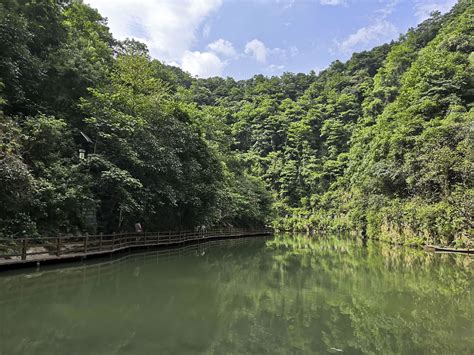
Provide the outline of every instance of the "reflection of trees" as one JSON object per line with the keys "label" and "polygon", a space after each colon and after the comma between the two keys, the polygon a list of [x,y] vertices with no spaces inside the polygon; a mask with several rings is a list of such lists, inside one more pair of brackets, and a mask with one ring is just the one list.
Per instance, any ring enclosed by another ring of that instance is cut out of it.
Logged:
{"label": "reflection of trees", "polygon": [[192,347],[198,343],[197,351],[203,351],[209,347],[217,321],[214,308],[207,305],[215,303],[215,271],[206,276],[208,255],[213,251],[219,255],[247,241],[243,240],[212,242],[179,249],[130,255],[96,263],[76,264],[69,268],[54,269],[46,268],[38,273],[5,275],[0,278],[0,354],[64,354],[64,349],[68,349],[69,354],[95,353],[100,354],[173,352],[178,344]]}
{"label": "reflection of trees", "polygon": [[[201,245],[169,255],[153,253],[132,255],[128,258],[63,270],[50,270],[30,279],[22,275],[0,278],[0,300],[11,300],[0,305],[0,352],[13,353],[32,352],[54,354],[68,346],[73,348],[81,342],[104,354],[114,353],[199,352],[220,353],[314,353],[337,352],[336,348],[351,353],[468,353],[474,346],[471,317],[474,313],[472,298],[472,265],[469,256],[437,255],[370,242],[364,247],[360,241],[337,238],[317,238],[283,235],[269,240],[249,240]],[[87,347],[70,353],[87,352]]]}
{"label": "reflection of trees", "polygon": [[219,290],[220,313],[227,316],[212,348],[218,353],[237,344],[239,352],[258,352],[262,344],[287,352],[325,352],[336,347],[350,352],[383,353],[429,352],[438,353],[468,352],[474,346],[474,341],[471,335],[473,308],[470,291],[472,271],[465,256],[436,255],[406,248],[396,249],[389,245],[369,243],[365,249],[360,242],[352,240],[287,236],[283,235],[266,243],[268,248],[245,260],[245,265],[223,265],[224,269],[239,267],[239,279],[234,279]]}

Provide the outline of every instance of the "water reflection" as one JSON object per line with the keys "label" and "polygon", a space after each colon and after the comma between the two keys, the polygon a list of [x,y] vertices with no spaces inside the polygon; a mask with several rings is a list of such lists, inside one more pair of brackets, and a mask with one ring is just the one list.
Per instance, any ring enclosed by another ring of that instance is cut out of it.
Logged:
{"label": "water reflection", "polygon": [[365,246],[361,242],[348,239],[283,235],[270,239],[246,239],[191,246],[185,249],[129,255],[117,259],[76,265],[66,269],[43,269],[39,272],[0,275],[0,354],[64,354],[65,350],[72,354],[231,353],[384,353],[471,353],[474,348],[473,327],[474,305],[472,301],[472,260],[469,256],[436,255],[405,248],[394,248],[383,244],[369,243]]}

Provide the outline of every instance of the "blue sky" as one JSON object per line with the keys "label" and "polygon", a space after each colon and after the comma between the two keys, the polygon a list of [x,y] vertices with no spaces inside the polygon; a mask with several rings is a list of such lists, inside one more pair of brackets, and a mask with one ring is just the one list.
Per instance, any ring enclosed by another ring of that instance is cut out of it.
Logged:
{"label": "blue sky", "polygon": [[352,53],[367,49],[394,39],[427,18],[432,11],[447,12],[457,0],[84,0],[108,18],[109,26],[116,39],[135,38],[147,44],[153,57],[166,63],[178,66],[196,76],[203,77],[216,76],[229,76],[239,79],[249,78],[255,74],[278,75],[284,72],[305,72],[322,70],[335,60],[347,60]]}

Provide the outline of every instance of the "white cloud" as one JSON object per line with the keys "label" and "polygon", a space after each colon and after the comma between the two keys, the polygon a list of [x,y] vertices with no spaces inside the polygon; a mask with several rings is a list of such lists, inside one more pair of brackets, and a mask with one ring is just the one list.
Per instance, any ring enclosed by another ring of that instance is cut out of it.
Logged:
{"label": "white cloud", "polygon": [[145,42],[148,46],[152,55],[157,58],[168,62],[181,60],[184,54],[191,46],[195,40],[195,34],[205,19],[214,11],[220,7],[222,0],[113,0],[86,0],[91,6],[97,8],[101,14],[109,19],[109,27],[116,38],[121,39],[131,37]]}
{"label": "white cloud", "polygon": [[455,4],[458,0],[439,0],[435,1],[431,0],[416,0],[414,6],[415,14],[420,22],[425,20],[430,17],[430,14],[435,11],[439,11],[443,13],[449,11]]}
{"label": "white cloud", "polygon": [[277,48],[269,49],[271,48],[267,48],[267,57],[269,56],[274,60],[286,62],[288,58],[287,50],[276,47]]}
{"label": "white cloud", "polygon": [[[344,5],[346,4],[346,0],[319,0],[320,5],[327,5],[331,6]],[[283,10],[289,9],[293,7],[297,2],[296,0],[276,0],[277,5],[278,4],[282,4],[283,6]]]}
{"label": "white cloud", "polygon": [[346,39],[341,42],[337,42],[338,49],[345,53],[350,53],[355,50],[359,50],[366,47],[375,45],[380,43],[391,38],[397,34],[397,30],[395,26],[389,22],[385,20],[380,20],[373,24],[361,28],[354,33],[349,35]]}
{"label": "white cloud", "polygon": [[206,23],[203,27],[202,32],[202,36],[205,38],[209,37],[211,30],[211,28],[210,24]]}
{"label": "white cloud", "polygon": [[219,39],[209,44],[208,47],[210,50],[218,54],[221,54],[229,57],[234,56],[236,55],[236,51],[232,43],[226,40],[222,39]]}
{"label": "white cloud", "polygon": [[266,68],[268,72],[273,73],[278,73],[282,72],[285,68],[285,67],[286,66],[282,65],[271,64]]}
{"label": "white cloud", "polygon": [[204,78],[221,75],[225,64],[218,56],[211,52],[185,51],[183,55],[181,63],[181,67],[186,71],[194,75]]}
{"label": "white cloud", "polygon": [[291,57],[294,57],[298,55],[299,53],[299,49],[295,46],[291,46],[290,49],[290,53]]}
{"label": "white cloud", "polygon": [[341,5],[345,4],[345,1],[343,0],[321,0],[319,1],[321,5],[328,5],[332,6]]}
{"label": "white cloud", "polygon": [[284,4],[283,5],[283,10],[289,9],[293,7],[295,3],[296,0],[278,0],[275,2],[280,3]]}
{"label": "white cloud", "polygon": [[392,14],[395,9],[395,7],[399,4],[400,0],[388,0],[390,1],[386,1],[385,6],[375,11],[376,17],[378,19],[385,19],[390,15]]}
{"label": "white cloud", "polygon": [[256,60],[260,62],[265,63],[267,59],[267,54],[268,50],[264,44],[264,43],[257,39],[253,39],[253,40],[248,42],[245,47],[245,54],[252,55]]}

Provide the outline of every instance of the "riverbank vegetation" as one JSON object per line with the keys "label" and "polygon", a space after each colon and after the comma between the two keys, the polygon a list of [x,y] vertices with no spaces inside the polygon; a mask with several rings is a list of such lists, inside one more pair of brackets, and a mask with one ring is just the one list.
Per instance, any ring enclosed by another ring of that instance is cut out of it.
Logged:
{"label": "riverbank vegetation", "polygon": [[0,5],[0,198],[0,234],[7,236],[125,230],[140,222],[149,230],[218,225],[245,227],[271,223],[276,229],[333,231],[342,230],[399,243],[425,243],[472,247],[474,198],[473,175],[474,24],[474,4],[462,0],[446,15],[437,13],[393,42],[352,56],[346,63],[337,61],[319,74],[286,73],[279,77],[256,76],[239,82],[231,78],[199,79],[150,57],[145,45],[132,40],[118,41],[111,36],[103,16],[80,1],[67,0],[35,1],[25,0],[3,0]]}

